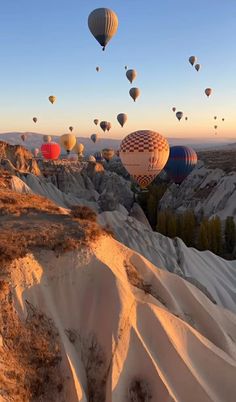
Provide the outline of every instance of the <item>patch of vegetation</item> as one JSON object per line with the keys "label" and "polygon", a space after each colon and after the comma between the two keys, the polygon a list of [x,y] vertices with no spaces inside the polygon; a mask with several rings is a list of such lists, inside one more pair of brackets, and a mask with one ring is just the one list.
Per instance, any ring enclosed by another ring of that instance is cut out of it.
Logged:
{"label": "patch of vegetation", "polygon": [[[86,219],[74,218],[70,215],[65,213],[51,202],[45,198],[30,194],[23,195],[8,191],[0,193],[0,216],[1,214],[1,207],[4,212],[0,220],[0,258],[1,270],[13,260],[16,258],[24,257],[27,253],[39,248],[44,249],[53,250],[60,254],[64,252],[80,249],[83,245],[87,245],[94,241],[101,235],[105,233],[102,229],[96,222],[92,221],[94,215],[89,212],[87,215],[91,220]],[[6,200],[6,203],[1,201]]]}
{"label": "patch of vegetation", "polygon": [[124,261],[124,267],[125,267],[128,279],[131,285],[145,292],[145,294],[149,294],[156,298],[159,302],[165,306],[167,306],[167,305],[163,298],[156,293],[150,283],[146,283],[140,275],[132,264],[127,262],[128,261]]}
{"label": "patch of vegetation", "polygon": [[211,219],[208,219],[203,216],[201,218],[197,219],[192,211],[187,211],[182,214],[177,214],[169,210],[165,210],[158,213],[156,231],[168,237],[173,238],[177,237],[181,238],[188,247],[194,247],[201,251],[209,250],[218,255],[227,259],[233,259],[236,255],[236,227],[233,217],[227,217],[225,224],[224,224],[217,215]]}
{"label": "patch of vegetation", "polygon": [[88,402],[104,402],[106,399],[106,388],[107,374],[108,374],[106,357],[104,352],[102,348],[99,343],[95,334],[92,334],[86,338],[81,340],[81,356],[82,360],[85,370],[87,381],[87,394]]}
{"label": "patch of vegetation", "polygon": [[41,312],[34,308],[30,303],[26,303],[28,313],[26,322],[22,322],[19,318],[13,307],[12,300],[12,296],[7,283],[2,281],[0,283],[0,304],[1,308],[0,319],[0,323],[2,342],[0,357],[1,372],[0,375],[0,399],[2,400],[20,402],[30,402],[34,400],[50,401],[57,400],[57,396],[63,393],[63,379],[60,366],[62,358],[58,338],[58,333],[52,321]]}
{"label": "patch of vegetation", "polygon": [[132,381],[128,390],[128,401],[131,402],[148,402],[152,400],[152,395],[148,384],[145,380],[137,378]]}
{"label": "patch of vegetation", "polygon": [[71,209],[71,214],[74,218],[78,218],[82,220],[87,220],[92,222],[96,222],[97,216],[96,212],[95,212],[90,208],[86,206],[72,206]]}

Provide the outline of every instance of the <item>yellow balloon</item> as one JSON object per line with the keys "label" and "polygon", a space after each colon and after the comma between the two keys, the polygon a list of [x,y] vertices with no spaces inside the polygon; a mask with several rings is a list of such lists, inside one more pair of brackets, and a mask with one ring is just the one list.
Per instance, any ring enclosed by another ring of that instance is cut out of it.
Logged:
{"label": "yellow balloon", "polygon": [[71,134],[65,134],[60,137],[60,141],[61,145],[67,152],[69,154],[70,152],[74,147],[76,143],[76,139],[75,135]]}
{"label": "yellow balloon", "polygon": [[51,103],[54,104],[56,101],[56,96],[49,96],[49,98],[48,98]]}

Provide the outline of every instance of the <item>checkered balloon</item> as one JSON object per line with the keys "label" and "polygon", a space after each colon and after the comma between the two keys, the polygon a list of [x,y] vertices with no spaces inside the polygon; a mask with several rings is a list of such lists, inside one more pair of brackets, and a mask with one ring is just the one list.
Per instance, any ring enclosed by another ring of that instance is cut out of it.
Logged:
{"label": "checkered balloon", "polygon": [[125,137],[122,142],[120,148],[120,158],[125,168],[138,184],[143,188],[147,187],[163,169],[169,157],[169,145],[166,139],[158,133],[148,130],[143,130],[134,132]]}

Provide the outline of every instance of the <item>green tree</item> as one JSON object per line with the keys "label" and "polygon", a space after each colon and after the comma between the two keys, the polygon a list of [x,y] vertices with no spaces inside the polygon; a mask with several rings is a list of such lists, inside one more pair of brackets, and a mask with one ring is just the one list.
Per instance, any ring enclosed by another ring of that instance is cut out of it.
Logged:
{"label": "green tree", "polygon": [[196,229],[196,221],[195,216],[193,211],[186,211],[183,216],[183,233],[184,237],[183,239],[188,247],[194,246],[195,245]]}
{"label": "green tree", "polygon": [[207,220],[203,220],[205,221],[201,222],[198,235],[198,239],[197,243],[198,249],[203,251],[204,250],[208,250],[209,248],[208,230],[208,222]]}
{"label": "green tree", "polygon": [[167,211],[166,217],[167,235],[168,237],[173,238],[177,236],[177,219],[175,214],[170,211]]}
{"label": "green tree", "polygon": [[166,216],[166,212],[164,211],[162,211],[158,213],[157,222],[157,226],[156,228],[157,232],[158,232],[164,235],[167,235],[167,231]]}
{"label": "green tree", "polygon": [[225,248],[228,253],[232,254],[235,248],[236,244],[236,228],[235,224],[234,219],[232,216],[228,216],[225,223],[225,228],[224,232],[225,238]]}

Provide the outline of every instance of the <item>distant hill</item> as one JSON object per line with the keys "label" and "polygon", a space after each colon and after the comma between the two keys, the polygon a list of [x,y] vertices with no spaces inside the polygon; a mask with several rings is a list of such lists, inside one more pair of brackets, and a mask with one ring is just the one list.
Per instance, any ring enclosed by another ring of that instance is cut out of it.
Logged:
{"label": "distant hill", "polygon": [[[230,144],[231,141],[227,139],[224,140],[220,139],[207,139],[204,143],[202,139],[196,138],[168,138],[170,145],[181,145],[183,144],[191,146],[197,150],[201,149],[201,150],[218,148],[223,146],[231,148],[233,145],[236,149],[236,143]],[[35,133],[29,132],[25,133],[27,137],[24,143],[21,138],[22,132],[10,132],[0,134],[0,140],[5,141],[12,145],[17,144],[23,145],[30,150],[33,148],[40,148],[43,141],[42,137],[44,134],[39,133]],[[100,138],[95,145],[89,138],[83,137],[78,137],[78,142],[80,142],[84,145],[86,150],[86,154],[91,154],[98,150],[105,148],[111,148],[118,149],[121,141],[121,139],[105,138]],[[54,142],[60,142],[60,136],[52,136]]]}

